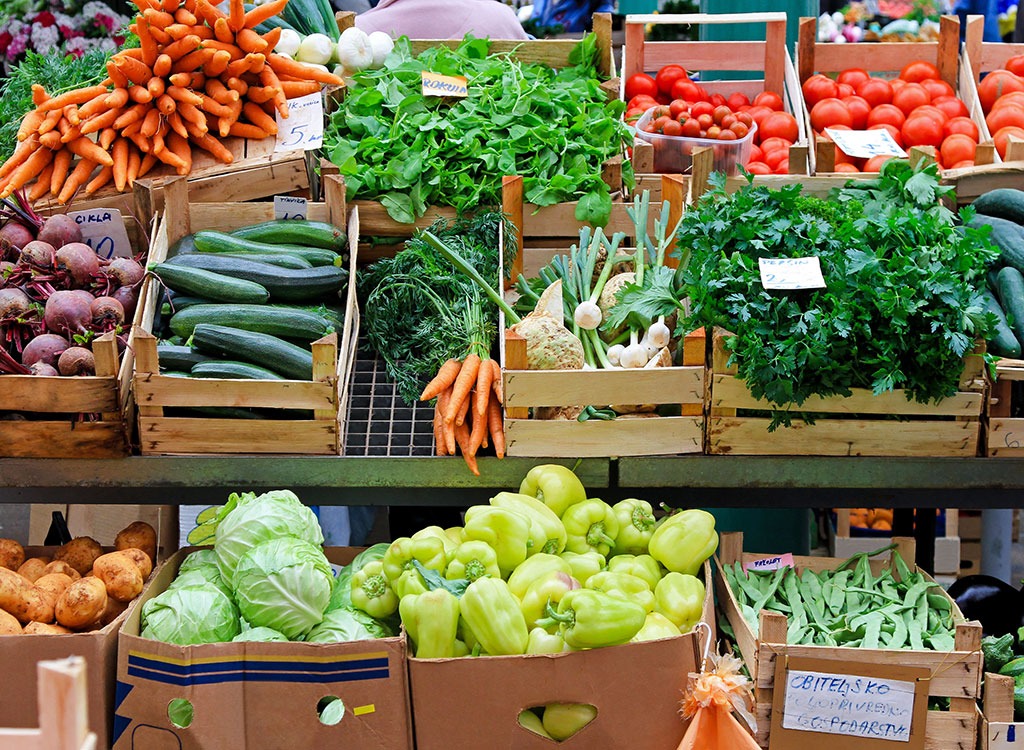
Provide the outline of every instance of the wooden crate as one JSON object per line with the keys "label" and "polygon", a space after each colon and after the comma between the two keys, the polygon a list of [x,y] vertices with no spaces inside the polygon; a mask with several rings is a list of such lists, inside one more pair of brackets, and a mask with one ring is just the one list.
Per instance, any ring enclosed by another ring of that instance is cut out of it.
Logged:
{"label": "wooden crate", "polygon": [[[620,97],[624,97],[624,86],[629,77],[640,72],[654,72],[666,64],[674,63],[682,65],[690,72],[739,71],[753,71],[764,74],[761,80],[717,80],[700,82],[711,93],[720,93],[726,96],[734,92],[743,93],[751,99],[764,90],[772,91],[782,96],[786,109],[798,120],[799,138],[790,153],[789,170],[792,175],[811,174],[808,158],[806,120],[796,70],[786,45],[786,13],[738,13],[736,14],[626,15]],[[664,24],[720,25],[766,23],[765,41],[691,41],[653,42],[644,40],[646,28],[651,25]],[[634,141],[632,161],[639,185],[653,172],[653,145],[636,137]],[[757,176],[756,181],[771,184],[779,175]]]}
{"label": "wooden crate", "polygon": [[[260,381],[181,378],[160,375],[155,336],[150,334],[161,291],[156,279],[147,279],[145,314],[141,324],[147,332],[137,335],[134,386],[137,400],[140,449],[143,454],[299,454],[338,455],[344,416],[343,400],[351,370],[358,320],[355,298],[354,263],[359,226],[357,209],[352,211],[348,219],[350,280],[346,294],[346,314],[341,338],[336,332],[313,343],[313,381]],[[164,189],[166,204],[154,239],[151,259],[158,262],[166,258],[169,247],[183,235],[202,229],[231,230],[273,218],[273,207],[270,203],[210,204],[188,202],[188,183],[183,179],[167,183]],[[165,407],[216,407],[220,406],[266,408],[313,411],[313,418],[278,420],[266,419],[193,418],[164,415]],[[327,203],[308,205],[308,218],[344,224],[345,206],[340,184],[333,180],[326,181]]]}
{"label": "wooden crate", "polygon": [[[779,741],[772,743],[770,737],[777,659],[812,658],[828,664],[817,671],[839,674],[856,674],[859,665],[894,665],[927,669],[931,675],[928,680],[929,696],[950,698],[950,711],[927,711],[924,746],[928,750],[972,750],[976,747],[978,720],[975,702],[980,695],[982,660],[980,649],[982,630],[978,623],[967,623],[955,603],[950,600],[957,620],[955,651],[949,652],[872,649],[798,645],[786,645],[787,618],[777,613],[761,611],[758,637],[750,628],[719,566],[716,575],[717,596],[720,607],[735,633],[737,645],[754,681],[757,725],[756,739],[762,748],[787,750]],[[775,556],[742,552],[742,533],[723,533],[720,538],[718,558],[722,566]],[[796,570],[809,569],[816,572],[833,569],[843,561],[833,558],[796,556],[794,560]],[[913,560],[913,539],[897,539],[904,559]],[[887,563],[879,560],[871,560],[872,571],[877,575]],[[828,735],[817,735],[825,742]],[[877,747],[869,742],[863,747]]]}
{"label": "wooden crate", "polygon": [[[499,330],[506,331],[499,344],[504,390],[504,424],[508,456],[578,457],[692,453],[701,452],[703,440],[704,340],[703,331],[688,337],[683,343],[682,366],[636,370],[526,370],[525,339],[507,330],[503,313],[499,320]],[[506,178],[503,210],[511,217],[525,246],[517,253],[512,272],[512,281],[525,271],[529,276],[579,239],[579,225],[571,212],[556,206],[547,212],[536,245],[530,242],[533,237],[523,204],[521,178]],[[530,407],[579,407],[621,403],[624,392],[629,394],[629,402],[645,404],[681,404],[680,416],[621,416],[614,420],[537,419],[530,416]],[[686,181],[666,174],[664,191],[674,218],[681,215]],[[636,231],[623,203],[615,203],[606,232],[621,231],[632,237]]]}
{"label": "wooden crate", "polygon": [[992,399],[989,407],[986,446],[985,452],[990,457],[1006,457],[1017,458],[1024,457],[1024,417],[1012,417],[1014,404],[1012,396],[1012,382],[1024,380],[1024,360],[1000,359],[996,366],[996,378],[992,386]]}
{"label": "wooden crate", "polygon": [[[978,451],[986,396],[982,358],[978,355],[967,356],[959,393],[936,404],[924,404],[909,400],[902,389],[874,396],[870,389],[853,389],[852,396],[810,397],[803,405],[785,410],[793,412],[792,425],[769,432],[770,417],[742,415],[743,410],[771,411],[773,407],[766,401],[754,398],[734,367],[727,364],[730,354],[723,346],[727,333],[716,328],[713,344],[708,419],[708,450],[711,454],[756,455],[911,456],[975,456]],[[799,412],[819,414],[814,424],[807,424],[799,416]],[[896,421],[892,417],[910,417],[908,421]]]}
{"label": "wooden crate", "polygon": [[1014,722],[1014,677],[992,673],[985,673],[983,685],[983,698],[978,746],[979,750],[1015,750],[1024,745],[1024,722]]}

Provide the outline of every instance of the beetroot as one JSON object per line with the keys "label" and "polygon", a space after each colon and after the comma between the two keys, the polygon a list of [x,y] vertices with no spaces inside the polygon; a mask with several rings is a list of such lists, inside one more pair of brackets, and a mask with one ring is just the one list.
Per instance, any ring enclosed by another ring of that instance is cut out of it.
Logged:
{"label": "beetroot", "polygon": [[47,299],[44,314],[44,319],[47,329],[54,333],[70,336],[87,332],[92,320],[91,302],[92,298],[87,292],[59,290],[55,292]]}
{"label": "beetroot", "polygon": [[55,247],[61,247],[67,244],[81,242],[83,238],[81,231],[74,220],[66,215],[58,214],[45,219],[42,226],[37,235],[37,239],[48,243]]}
{"label": "beetroot", "polygon": [[66,271],[75,285],[83,287],[89,284],[100,272],[100,264],[97,254],[87,245],[80,242],[72,242],[61,247],[55,252],[57,269]]}
{"label": "beetroot", "polygon": [[13,220],[0,227],[0,259],[6,259],[13,260],[17,258],[21,248],[35,239],[34,233],[22,223]]}
{"label": "beetroot", "polygon": [[110,296],[121,303],[124,313],[125,320],[133,320],[138,300],[138,286],[122,286],[115,290]]}
{"label": "beetroot", "polygon": [[16,288],[0,289],[0,320],[10,320],[25,316],[31,309],[31,300],[24,292]]}
{"label": "beetroot", "polygon": [[37,362],[30,366],[31,374],[37,376],[59,376],[60,374],[54,366],[43,362]]}
{"label": "beetroot", "polygon": [[111,260],[106,269],[107,275],[116,279],[120,286],[133,286],[141,281],[145,274],[145,269],[137,262],[130,258],[126,258],[119,257]]}
{"label": "beetroot", "polygon": [[22,353],[22,364],[31,367],[36,364],[43,364],[55,366],[60,356],[69,346],[68,342],[62,337],[55,334],[43,334],[36,337],[26,345]]}
{"label": "beetroot", "polygon": [[93,299],[91,306],[93,327],[97,330],[105,331],[112,330],[125,321],[125,310],[118,300],[109,296],[104,296]]}
{"label": "beetroot", "polygon": [[19,262],[31,266],[41,269],[51,270],[54,266],[55,262],[56,250],[54,246],[44,241],[36,240],[26,244],[22,249],[19,258]]}
{"label": "beetroot", "polygon": [[95,375],[95,360],[92,352],[84,347],[70,347],[61,354],[58,360],[57,368],[60,374],[66,376]]}

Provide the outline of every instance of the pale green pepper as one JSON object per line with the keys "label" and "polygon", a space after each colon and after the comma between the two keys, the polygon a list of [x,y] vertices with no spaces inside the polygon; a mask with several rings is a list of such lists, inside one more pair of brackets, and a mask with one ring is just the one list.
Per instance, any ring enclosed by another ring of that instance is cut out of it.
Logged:
{"label": "pale green pepper", "polygon": [[400,600],[410,595],[417,595],[425,593],[429,590],[422,576],[417,570],[410,568],[402,573],[397,580],[393,581],[392,588]]}
{"label": "pale green pepper", "polygon": [[530,709],[525,709],[519,715],[518,721],[521,726],[531,732],[547,739],[553,739],[544,728],[542,722],[541,718]]}
{"label": "pale green pepper", "polygon": [[655,530],[649,543],[649,552],[653,558],[670,571],[695,576],[709,557],[714,553],[718,545],[718,535],[715,529],[715,517],[704,510],[690,509],[672,515],[662,520]]}
{"label": "pale green pepper", "polygon": [[565,551],[560,556],[570,567],[572,576],[585,586],[588,579],[593,575],[601,571],[606,566],[606,560],[604,556],[595,551],[591,550],[582,554]]}
{"label": "pale green pepper", "polygon": [[461,599],[461,613],[466,623],[477,640],[483,652],[490,655],[511,655],[524,654],[528,643],[528,630],[518,601],[510,591],[506,582],[498,578],[483,577],[469,584]]}
{"label": "pale green pepper", "polygon": [[440,539],[430,536],[417,539],[412,539],[408,537],[399,537],[392,542],[382,560],[384,573],[392,584],[400,577],[405,570],[412,569],[412,560],[417,560],[426,568],[443,573],[447,564],[447,559],[444,545]]}
{"label": "pale green pepper", "polygon": [[439,539],[442,543],[445,550],[446,557],[449,561],[458,545],[448,536],[443,528],[433,525],[419,530],[413,534],[411,538],[415,540],[431,537]]}
{"label": "pale green pepper", "polygon": [[459,639],[466,645],[467,649],[470,653],[476,652],[478,654],[480,649],[479,642],[472,630],[461,613],[461,602],[460,604],[460,614],[458,630]]}
{"label": "pale green pepper", "polygon": [[524,562],[517,566],[508,578],[509,588],[516,597],[521,600],[529,587],[534,581],[553,571],[559,571],[572,576],[571,564],[559,556],[541,553],[527,558]]}
{"label": "pale green pepper", "polygon": [[565,527],[558,515],[542,502],[531,496],[519,493],[501,492],[490,499],[491,506],[502,508],[516,512],[528,518],[535,525],[539,525],[543,532],[544,538],[539,550],[531,547],[531,553],[543,553],[558,554],[564,550],[567,539]]}
{"label": "pale green pepper", "polygon": [[354,606],[374,618],[384,618],[390,616],[398,609],[399,599],[391,587],[385,574],[382,561],[375,560],[368,563],[351,577],[351,601]]}
{"label": "pale green pepper", "polygon": [[413,643],[416,658],[451,658],[455,656],[456,638],[459,619],[460,604],[456,597],[445,589],[437,589],[420,594],[405,596],[400,601],[399,609],[403,625]]}
{"label": "pale green pepper", "polygon": [[579,582],[566,573],[559,571],[551,571],[532,583],[527,590],[521,601],[521,607],[528,629],[532,629],[538,620],[545,616],[546,608],[549,603],[557,605],[567,592],[580,588]]}
{"label": "pale green pepper", "polygon": [[564,641],[563,637],[557,633],[552,634],[542,628],[537,627],[530,630],[526,654],[550,654],[566,652],[570,650]]}
{"label": "pale green pepper", "polygon": [[592,576],[588,581],[586,588],[601,591],[617,598],[636,603],[641,606],[646,614],[654,610],[655,604],[655,596],[647,582],[640,578],[629,574],[603,571]]}
{"label": "pale green pepper", "polygon": [[670,572],[655,586],[655,611],[661,613],[676,625],[683,634],[688,632],[701,620],[706,592],[704,583],[692,575]]}
{"label": "pale green pepper", "polygon": [[444,528],[444,533],[457,545],[465,541],[464,532],[464,528],[460,526],[456,526],[452,527]]}
{"label": "pale green pepper", "polygon": [[604,556],[608,555],[615,543],[615,538],[620,527],[611,506],[596,498],[583,501],[572,506],[565,511],[562,518],[568,537],[566,549],[571,552],[582,554],[592,550]]}
{"label": "pale green pepper", "polygon": [[475,540],[463,542],[457,547],[451,560],[445,572],[445,577],[450,580],[467,579],[471,581],[484,576],[501,577],[501,573],[497,563],[497,554],[486,542]]}
{"label": "pale green pepper", "polygon": [[503,577],[508,576],[528,555],[531,524],[526,518],[516,513],[500,508],[477,505],[466,510],[464,532],[467,540],[476,540],[486,542],[496,553],[498,566]]}
{"label": "pale green pepper", "polygon": [[614,554],[618,556],[625,554],[642,555],[647,553],[650,539],[654,531],[656,521],[650,503],[637,499],[625,499],[613,505],[612,509],[619,524],[619,531],[615,541]]}
{"label": "pale green pepper", "polygon": [[649,555],[645,554],[637,555],[623,554],[614,556],[608,560],[607,567],[608,571],[633,575],[644,580],[652,590],[662,578],[662,571],[657,561]]}
{"label": "pale green pepper", "polygon": [[536,466],[530,470],[522,481],[519,492],[536,498],[542,502],[561,518],[567,508],[586,499],[586,492],[581,482],[571,470],[561,465],[548,464]]}
{"label": "pale green pepper", "polygon": [[456,639],[454,643],[453,651],[453,655],[455,658],[468,656],[471,654],[470,650],[464,641],[460,639]]}
{"label": "pale green pepper", "polygon": [[634,636],[631,642],[642,642],[681,635],[679,628],[670,620],[657,611],[648,613],[643,626],[639,632]]}
{"label": "pale green pepper", "polygon": [[640,605],[611,596],[603,592],[589,589],[577,589],[567,593],[558,605],[557,612],[551,605],[547,609],[548,618],[537,622],[538,627],[548,628],[556,621],[559,625],[559,630],[568,645],[575,650],[617,645],[628,642],[641,628],[645,622],[646,614]]}
{"label": "pale green pepper", "polygon": [[544,728],[550,737],[559,742],[563,741],[571,737],[596,718],[597,714],[597,708],[591,704],[569,703],[552,703],[545,706],[542,722]]}

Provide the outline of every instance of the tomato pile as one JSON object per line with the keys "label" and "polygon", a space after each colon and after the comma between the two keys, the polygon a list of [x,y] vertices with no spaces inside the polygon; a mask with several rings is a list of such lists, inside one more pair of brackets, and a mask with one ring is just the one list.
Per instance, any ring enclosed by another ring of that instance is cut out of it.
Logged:
{"label": "tomato pile", "polygon": [[1005,158],[1009,135],[1024,139],[1024,55],[1018,55],[1008,59],[1003,69],[992,71],[983,78],[978,86],[979,99],[986,117],[986,123],[1000,157]]}
{"label": "tomato pile", "polygon": [[[901,147],[932,146],[936,148],[939,166],[948,169],[973,166],[979,137],[978,126],[970,119],[968,109],[949,84],[941,80],[936,65],[923,61],[915,61],[905,66],[894,81],[874,77],[859,67],[842,70],[835,79],[820,73],[809,77],[803,84],[802,89],[813,130],[827,139],[824,128],[852,130],[886,129]],[[877,156],[867,160],[853,158],[836,149],[836,172],[877,172],[888,156]],[[1024,80],[1020,88],[1024,92]]]}
{"label": "tomato pile", "polygon": [[784,111],[783,99],[774,92],[762,92],[751,101],[743,93],[734,93],[727,97],[718,93],[711,94],[701,85],[691,80],[681,65],[665,65],[654,78],[645,73],[634,74],[625,83],[625,96],[627,101],[626,122],[634,123],[650,109],[656,108],[644,130],[657,134],[724,141],[742,140],[754,129],[753,144],[745,168],[753,174],[784,174],[788,172],[789,147],[798,139],[798,123],[792,115]]}

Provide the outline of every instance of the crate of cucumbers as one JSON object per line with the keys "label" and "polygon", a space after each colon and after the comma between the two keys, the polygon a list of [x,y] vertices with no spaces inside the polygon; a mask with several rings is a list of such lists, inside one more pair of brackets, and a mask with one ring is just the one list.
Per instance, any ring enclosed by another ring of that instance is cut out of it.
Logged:
{"label": "crate of cucumbers", "polygon": [[183,180],[165,187],[165,208],[152,245],[142,325],[147,332],[139,336],[134,384],[140,405],[138,412],[140,447],[143,454],[249,453],[338,454],[340,446],[340,401],[350,369],[358,315],[346,265],[355,255],[348,249],[358,238],[358,218],[354,210],[347,224],[340,182],[328,179],[325,184],[326,203],[307,205],[307,220],[273,220],[271,204],[200,204],[187,201],[187,185]]}

